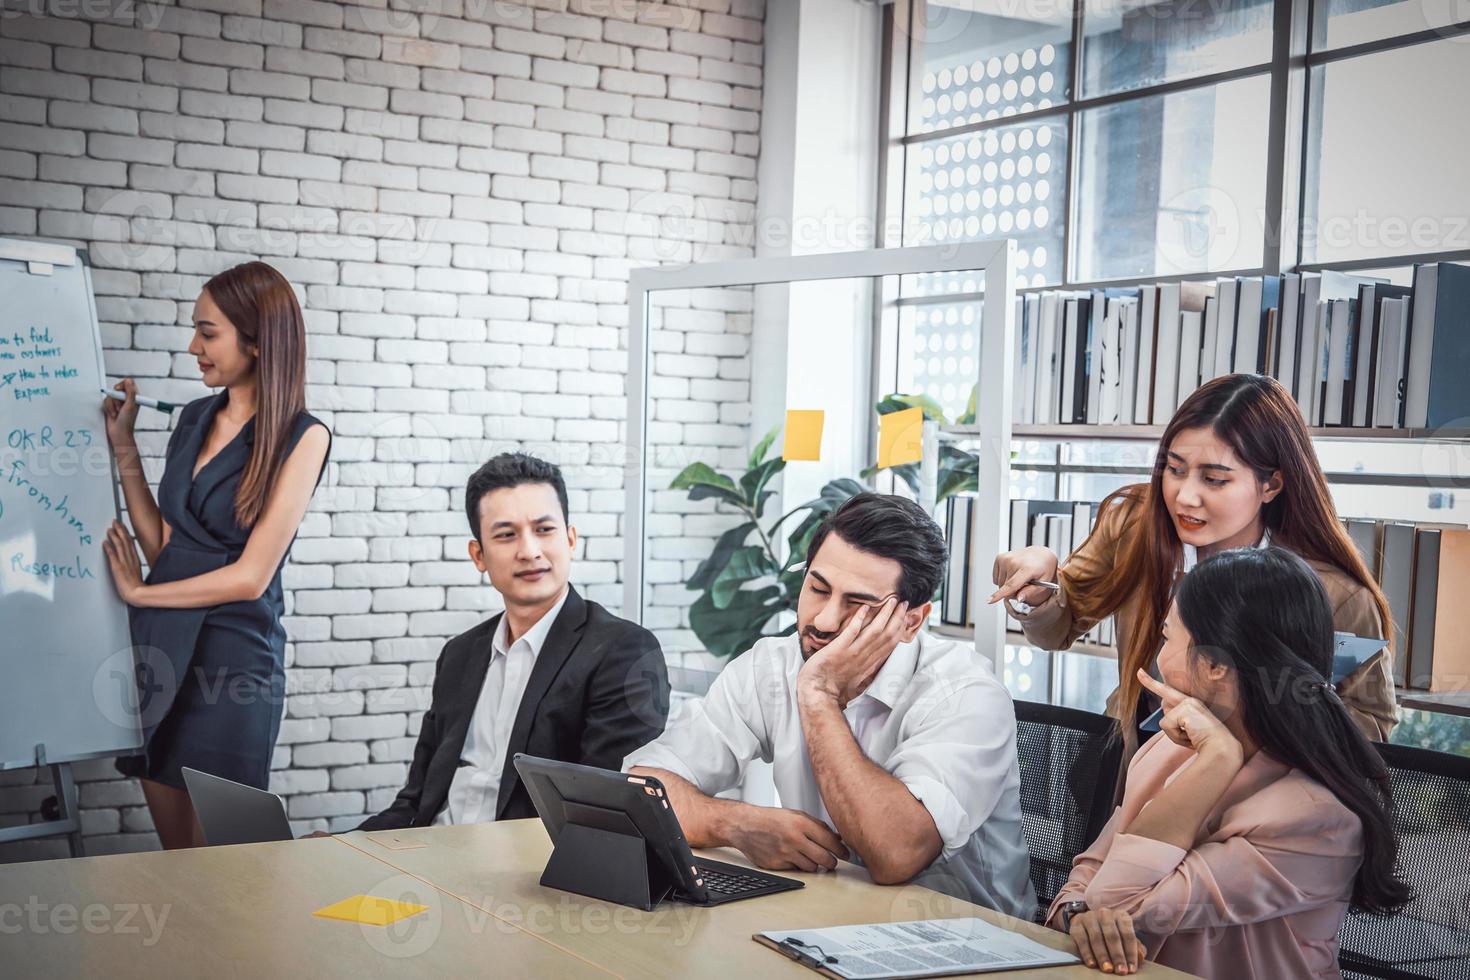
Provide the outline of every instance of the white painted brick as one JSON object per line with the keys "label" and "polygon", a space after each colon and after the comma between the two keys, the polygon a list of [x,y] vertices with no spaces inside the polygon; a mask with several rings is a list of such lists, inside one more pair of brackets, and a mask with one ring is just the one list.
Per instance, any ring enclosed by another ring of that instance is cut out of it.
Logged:
{"label": "white painted brick", "polygon": [[306,49],[340,55],[364,58],[376,58],[381,54],[382,39],[377,36],[317,26],[306,26],[304,30],[303,45]]}
{"label": "white painted brick", "polygon": [[[331,718],[331,737],[340,742],[362,742],[370,739],[395,738],[403,735],[407,730],[406,714],[377,714]],[[405,640],[377,641],[378,642],[407,643],[412,641]],[[439,651],[436,644],[432,654],[436,657]]]}
{"label": "white painted brick", "polygon": [[639,72],[694,78],[698,78],[700,73],[700,60],[692,55],[645,48],[635,50],[635,66]]}
{"label": "white painted brick", "polygon": [[537,82],[541,82],[559,86],[572,86],[588,89],[597,87],[599,77],[599,69],[595,66],[544,58],[534,58],[532,65],[532,79]]}
{"label": "white painted brick", "polygon": [[552,35],[542,35],[529,31],[510,28],[502,28],[495,31],[494,43],[497,50],[561,60],[565,55],[566,42],[563,38]]}
{"label": "white painted brick", "polygon": [[669,45],[669,29],[665,27],[628,23],[609,19],[604,26],[604,37],[607,41],[641,48],[666,49]]}
{"label": "white painted brick", "polygon": [[661,97],[666,96],[668,83],[664,75],[607,68],[602,70],[601,85],[607,91],[638,96]]}
{"label": "white painted brick", "polygon": [[574,39],[570,39],[567,46],[567,59],[574,62],[609,67],[628,69],[632,68],[634,63],[633,49],[624,45]]}
{"label": "white painted brick", "polygon": [[120,187],[126,184],[127,172],[125,163],[73,157],[42,155],[39,161],[39,179],[59,182]]}
{"label": "white painted brick", "polygon": [[462,119],[464,115],[464,99],[457,95],[453,95],[395,89],[390,94],[390,109],[394,112],[415,115],[437,116],[450,119]]}
{"label": "white painted brick", "polygon": [[[436,118],[421,119],[419,128],[421,137],[426,140],[470,146],[493,147],[494,129],[490,126],[471,121],[448,120]],[[465,113],[470,114],[470,106],[467,101]]]}
{"label": "white painted brick", "polygon": [[181,56],[185,61],[233,67],[253,68],[258,69],[264,66],[264,46],[257,44],[248,44],[209,38],[187,36],[182,39]]}
{"label": "white painted brick", "polygon": [[53,44],[84,48],[90,44],[90,25],[83,21],[57,17],[44,17],[24,15],[15,15],[10,11],[6,11],[4,32],[7,37]]}
{"label": "white painted brick", "polygon": [[[154,10],[156,26],[24,17],[0,19],[0,232],[79,240],[89,247],[109,370],[150,379],[165,397],[188,399],[201,393],[187,347],[192,303],[205,279],[227,263],[264,256],[296,284],[308,322],[308,404],[336,433],[330,475],[316,493],[286,569],[289,697],[271,777],[299,828],[347,828],[389,801],[401,783],[444,640],[496,613],[502,601],[464,555],[463,481],[486,456],[512,446],[552,453],[565,466],[583,543],[572,576],[588,596],[620,605],[622,472],[604,456],[624,435],[627,277],[640,264],[751,254],[762,70],[758,30],[764,7],[755,0],[705,0],[650,6],[579,0],[538,5],[447,0],[437,10],[363,7],[304,0],[195,0]],[[651,438],[727,468],[739,467],[749,442],[750,308],[702,291],[660,307]],[[686,541],[687,554],[651,562],[654,605],[647,614],[670,650],[698,647],[686,624],[693,595],[681,586],[729,520],[680,493],[654,493],[646,525],[655,542]],[[106,770],[82,785],[127,787],[122,796],[84,790],[84,818],[97,853],[157,843],[135,785]],[[143,428],[139,437],[155,478],[167,430]],[[703,221],[685,229],[664,219],[692,211]]]}
{"label": "white painted brick", "polygon": [[233,119],[259,122],[264,116],[264,104],[262,98],[251,96],[239,96],[183,90],[180,94],[180,111],[185,114],[213,118]]}
{"label": "white painted brick", "polygon": [[344,23],[343,9],[340,5],[324,0],[265,0],[263,11],[265,17],[274,20],[282,20],[328,28],[341,28]]}
{"label": "white painted brick", "polygon": [[88,79],[79,75],[61,74],[53,72],[7,67],[0,85],[6,93],[48,98],[58,98],[84,102],[89,100],[91,89]]}
{"label": "white painted brick", "polygon": [[595,113],[544,107],[538,110],[536,119],[538,127],[556,132],[593,137],[604,136],[605,126],[603,117]]}
{"label": "white painted brick", "polygon": [[281,45],[299,48],[303,43],[303,28],[296,24],[257,17],[227,16],[222,19],[221,34],[224,39],[264,45]]}
{"label": "white painted brick", "polygon": [[288,815],[293,819],[301,819],[363,813],[365,800],[361,792],[302,793],[288,798]]}
{"label": "white painted brick", "polygon": [[674,51],[700,56],[719,61],[730,61],[733,56],[733,42],[727,38],[680,30],[670,31],[670,48]]}
{"label": "white painted brick", "polygon": [[294,126],[283,126],[260,122],[233,121],[226,123],[226,145],[241,146],[302,152],[305,147],[305,130]]}
{"label": "white painted brick", "polygon": [[527,54],[498,50],[484,50],[476,48],[463,48],[461,52],[461,67],[464,71],[478,73],[499,78],[529,78],[531,74],[532,60]]}
{"label": "white painted brick", "polygon": [[347,107],[371,110],[381,110],[387,108],[388,98],[388,90],[382,87],[317,78],[312,80],[312,96],[315,101],[341,105]]}

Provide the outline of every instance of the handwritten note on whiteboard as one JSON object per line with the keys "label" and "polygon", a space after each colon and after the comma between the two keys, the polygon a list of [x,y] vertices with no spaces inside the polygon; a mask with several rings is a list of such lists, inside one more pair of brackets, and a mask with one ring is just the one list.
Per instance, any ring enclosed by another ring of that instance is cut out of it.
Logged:
{"label": "handwritten note on whiteboard", "polygon": [[0,769],[32,763],[41,745],[48,762],[115,754],[140,744],[126,608],[117,597],[100,543],[118,511],[114,470],[100,408],[103,365],[90,277],[83,261],[35,263],[13,257],[25,244],[0,239],[0,496],[0,677]]}

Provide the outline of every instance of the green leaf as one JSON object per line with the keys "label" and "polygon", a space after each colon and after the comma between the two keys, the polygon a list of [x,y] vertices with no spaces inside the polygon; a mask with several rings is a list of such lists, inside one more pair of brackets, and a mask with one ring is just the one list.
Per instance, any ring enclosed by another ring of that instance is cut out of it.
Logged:
{"label": "green leaf", "polygon": [[725,567],[710,586],[710,593],[715,607],[722,609],[728,608],[735,596],[745,584],[776,573],[776,569],[761,546],[745,546],[734,551]]}
{"label": "green leaf", "polygon": [[953,495],[967,491],[978,492],[978,457],[945,443],[941,448],[941,452],[936,492],[936,501],[942,501]]}
{"label": "green leaf", "polygon": [[724,532],[717,541],[710,555],[703,561],[694,574],[686,583],[686,588],[690,590],[703,590],[709,588],[725,568],[731,556],[757,526],[753,521],[747,521]]}
{"label": "green leaf", "polygon": [[752,451],[748,463],[748,469],[755,469],[760,463],[764,462],[766,454],[783,427],[784,422],[775,426],[759,441]]}
{"label": "green leaf", "polygon": [[687,489],[690,500],[700,500],[712,498],[740,507],[745,506],[745,500],[733,480],[729,477],[719,473],[704,463],[698,462],[689,465],[671,482],[670,489]]}
{"label": "green leaf", "polygon": [[695,462],[688,466],[676,476],[670,485],[669,489],[690,489],[705,485],[722,488],[733,492],[736,488],[735,482],[729,477],[719,473],[703,462]]}
{"label": "green leaf", "polygon": [[922,394],[907,394],[895,393],[884,397],[876,406],[877,414],[882,415],[915,407],[921,408],[925,418],[938,421],[941,425],[948,424],[948,420],[939,404],[930,396]]}
{"label": "green leaf", "polygon": [[778,457],[761,463],[743,475],[740,480],[740,487],[744,494],[747,505],[755,508],[759,502],[761,492],[772,477],[784,469],[787,462],[782,458]]}
{"label": "green leaf", "polygon": [[710,592],[703,593],[691,606],[689,612],[691,628],[710,653],[719,657],[731,657],[747,650],[763,635],[763,629],[770,619],[787,608],[776,585],[770,585],[757,590],[742,590],[736,593],[727,607],[722,609],[715,606]]}

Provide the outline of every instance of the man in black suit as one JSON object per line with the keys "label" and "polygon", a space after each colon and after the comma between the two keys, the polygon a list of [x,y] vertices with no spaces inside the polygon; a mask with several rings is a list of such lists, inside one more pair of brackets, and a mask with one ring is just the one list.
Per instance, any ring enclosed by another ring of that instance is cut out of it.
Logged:
{"label": "man in black suit", "polygon": [[521,453],[505,453],[487,462],[467,483],[465,507],[474,538],[468,544],[471,559],[503,597],[506,611],[446,642],[438,661],[431,706],[424,716],[406,783],[389,808],[367,819],[358,829],[371,830],[531,817],[536,811],[511,761],[517,752],[616,770],[624,757],[663,732],[669,705],[669,685],[661,648],[650,632],[581,597],[567,580],[577,535],[569,520],[566,486],[557,466]]}

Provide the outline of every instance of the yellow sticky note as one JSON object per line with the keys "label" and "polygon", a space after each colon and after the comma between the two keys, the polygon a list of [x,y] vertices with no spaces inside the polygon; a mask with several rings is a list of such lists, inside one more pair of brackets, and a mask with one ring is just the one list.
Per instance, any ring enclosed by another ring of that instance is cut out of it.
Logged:
{"label": "yellow sticky note", "polygon": [[396,901],[369,895],[356,895],[315,911],[314,916],[370,925],[386,926],[400,920],[427,910],[427,905]]}
{"label": "yellow sticky note", "polygon": [[922,441],[923,409],[915,407],[879,416],[879,442],[878,467],[883,468],[917,462],[922,458]]}
{"label": "yellow sticky note", "polygon": [[783,454],[783,458],[788,461],[819,461],[824,422],[824,410],[787,410]]}

